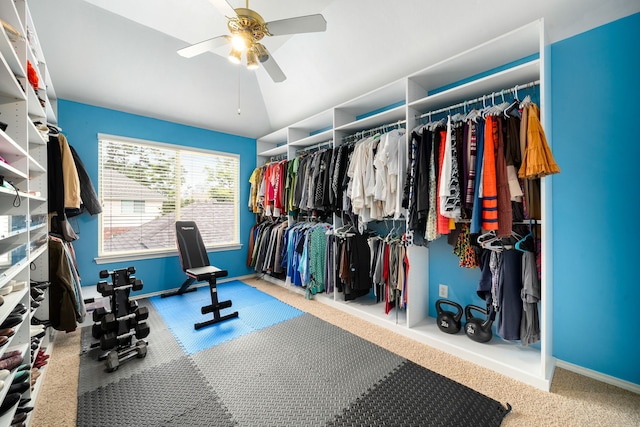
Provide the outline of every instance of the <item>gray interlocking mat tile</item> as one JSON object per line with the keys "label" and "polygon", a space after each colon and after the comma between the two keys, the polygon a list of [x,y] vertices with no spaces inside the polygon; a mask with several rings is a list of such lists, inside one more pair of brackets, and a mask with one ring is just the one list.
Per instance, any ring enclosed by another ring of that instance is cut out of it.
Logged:
{"label": "gray interlocking mat tile", "polygon": [[305,314],[271,327],[212,348],[191,357],[241,426],[322,426],[342,412],[345,407],[390,372],[399,366],[405,359],[309,314]]}
{"label": "gray interlocking mat tile", "polygon": [[498,427],[510,410],[498,402],[467,387],[407,360],[397,369],[377,384],[365,394],[354,402],[339,417],[326,425],[330,427],[373,426],[421,427],[432,426]]}
{"label": "gray interlocking mat tile", "polygon": [[150,369],[161,364],[183,357],[184,353],[175,338],[157,312],[147,299],[139,300],[139,306],[149,308],[149,317],[146,321],[150,328],[150,334],[145,340],[149,343],[147,349],[147,356],[142,359],[134,359],[122,364],[116,372],[106,373],[106,362],[98,361],[98,357],[105,352],[98,348],[90,349],[91,344],[98,341],[91,336],[91,327],[84,327],[81,331],[81,350],[78,395],[93,390],[101,386],[127,378],[141,371]]}
{"label": "gray interlocking mat tile", "polygon": [[218,397],[195,367],[189,357],[185,356],[137,373],[80,395],[78,399],[78,412],[77,425],[101,427],[134,426],[188,425],[181,422],[181,416],[187,422],[200,420],[200,423],[190,425],[223,426],[232,426],[231,416],[221,403]]}

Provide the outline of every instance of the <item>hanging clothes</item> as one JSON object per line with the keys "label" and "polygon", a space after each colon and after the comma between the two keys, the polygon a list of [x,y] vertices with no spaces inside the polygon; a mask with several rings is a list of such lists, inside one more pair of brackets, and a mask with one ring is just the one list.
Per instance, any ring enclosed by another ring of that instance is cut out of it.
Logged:
{"label": "hanging clothes", "polygon": [[[102,212],[102,207],[94,187],[83,163],[73,146],[69,145],[69,148],[71,152],[79,180],[80,188],[81,207],[77,214],[80,214],[86,211],[91,215],[96,215]],[[67,212],[68,217],[74,216],[74,213]]]}
{"label": "hanging clothes", "polygon": [[527,144],[521,167],[519,171],[519,177],[528,179],[539,178],[553,174],[559,173],[560,169],[555,160],[548,145],[545,133],[540,122],[540,114],[538,106],[532,102],[527,110],[528,121],[527,128]]}
{"label": "hanging clothes", "polygon": [[86,314],[79,277],[73,252],[69,249],[70,243],[54,237],[49,237],[48,247],[49,259],[49,319],[54,329],[69,332],[73,331],[77,328],[77,324],[84,321]]}

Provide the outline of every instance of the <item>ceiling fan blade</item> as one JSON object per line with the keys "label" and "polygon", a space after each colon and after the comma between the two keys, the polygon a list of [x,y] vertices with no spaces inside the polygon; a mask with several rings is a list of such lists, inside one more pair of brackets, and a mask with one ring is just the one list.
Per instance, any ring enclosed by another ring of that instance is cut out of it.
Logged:
{"label": "ceiling fan blade", "polygon": [[313,15],[303,16],[274,21],[266,23],[269,34],[276,36],[283,35],[316,32],[321,32],[326,31],[326,21],[321,14],[315,14]]}
{"label": "ceiling fan blade", "polygon": [[235,17],[236,13],[234,9],[227,1],[223,0],[209,0],[211,4],[219,10],[221,14],[222,14],[227,17]]}
{"label": "ceiling fan blade", "polygon": [[[262,64],[266,72],[267,72],[274,82],[278,83],[286,80],[286,76],[281,69],[271,54],[269,52],[269,56]],[[266,52],[266,47],[265,50]]]}
{"label": "ceiling fan blade", "polygon": [[203,41],[179,50],[176,52],[180,55],[187,58],[190,58],[223,46],[230,42],[230,36],[224,35]]}

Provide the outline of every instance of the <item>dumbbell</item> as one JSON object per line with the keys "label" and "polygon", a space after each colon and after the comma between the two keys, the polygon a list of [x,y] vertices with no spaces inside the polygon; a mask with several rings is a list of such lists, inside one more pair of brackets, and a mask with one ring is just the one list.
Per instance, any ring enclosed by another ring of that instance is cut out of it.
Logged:
{"label": "dumbbell", "polygon": [[93,321],[96,322],[101,322],[102,318],[108,313],[106,309],[103,307],[99,307],[94,310],[92,315],[93,317]]}
{"label": "dumbbell", "polygon": [[100,323],[94,323],[92,326],[92,334],[93,338],[98,339],[100,339],[104,332],[103,331]]}
{"label": "dumbbell", "polygon": [[147,319],[149,315],[149,311],[147,307],[141,307],[136,309],[133,313],[117,318],[115,316],[113,313],[107,313],[101,320],[101,326],[103,331],[109,331],[115,329],[118,323],[122,321],[135,318],[137,322],[142,321]]}
{"label": "dumbbell", "polygon": [[135,278],[135,276],[131,276],[129,279],[129,283],[133,291],[138,291],[142,289],[143,288],[143,284],[142,280],[138,279]]}
{"label": "dumbbell", "polygon": [[103,334],[100,338],[100,345],[102,350],[108,350],[116,346],[120,342],[126,339],[135,335],[139,340],[146,337],[149,335],[150,329],[146,323],[144,322],[136,325],[134,330],[118,336],[115,332],[111,332]]}
{"label": "dumbbell", "polygon": [[143,284],[142,280],[134,278],[136,277],[132,275],[129,279],[128,284],[120,286],[107,285],[111,287],[111,295],[114,291],[127,289],[129,288],[133,290],[134,291],[138,291],[142,289],[143,288]]}
{"label": "dumbbell", "polygon": [[[113,275],[113,271],[103,270],[99,272],[99,277],[102,278],[108,278],[112,273]],[[127,272],[130,274],[135,274],[135,267],[131,266],[127,268]]]}
{"label": "dumbbell", "polygon": [[108,283],[105,281],[99,281],[97,285],[97,289],[99,293],[103,296],[109,296],[113,294],[113,289],[114,289],[113,285]]}

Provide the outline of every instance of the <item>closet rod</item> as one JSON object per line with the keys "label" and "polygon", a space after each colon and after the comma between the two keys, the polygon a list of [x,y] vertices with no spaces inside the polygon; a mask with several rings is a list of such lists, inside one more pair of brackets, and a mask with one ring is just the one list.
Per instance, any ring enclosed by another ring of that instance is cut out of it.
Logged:
{"label": "closet rod", "polygon": [[351,135],[346,136],[343,138],[343,142],[348,142],[352,138],[355,140],[363,137],[366,135],[370,135],[379,131],[392,129],[399,128],[401,125],[406,123],[406,120],[399,120],[395,122],[382,125],[369,129],[357,132]]}
{"label": "closet rod", "polygon": [[281,154],[274,156],[272,156],[270,157],[268,162],[274,162],[282,160],[285,160],[287,157],[286,153],[282,154]]}
{"label": "closet rod", "polygon": [[506,89],[499,92],[493,92],[489,95],[484,95],[481,97],[466,101],[446,107],[431,111],[418,116],[419,119],[440,113],[445,112],[479,102],[484,101],[490,97],[495,97],[495,95],[501,95],[505,92],[508,93],[512,93],[516,94],[518,90],[529,88],[536,86],[540,84],[540,79],[532,82],[516,86],[512,88]]}
{"label": "closet rod", "polygon": [[317,150],[324,147],[329,147],[333,144],[333,140],[329,140],[317,144],[302,148],[296,152],[298,153],[296,154],[305,154],[312,151]]}

